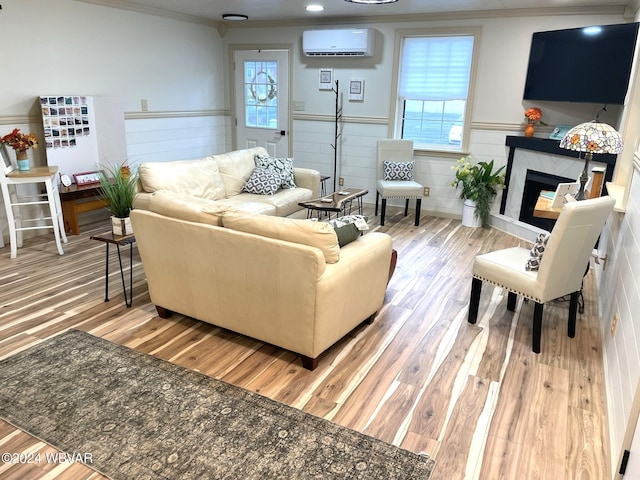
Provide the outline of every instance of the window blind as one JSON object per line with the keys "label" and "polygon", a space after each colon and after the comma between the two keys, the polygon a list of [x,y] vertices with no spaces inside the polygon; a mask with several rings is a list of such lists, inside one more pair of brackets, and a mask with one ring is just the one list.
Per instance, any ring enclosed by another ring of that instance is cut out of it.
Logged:
{"label": "window blind", "polygon": [[473,47],[474,36],[446,36],[444,37],[409,37],[404,39],[402,54],[402,61],[399,86],[399,94],[401,98],[427,101],[458,100],[467,100]]}

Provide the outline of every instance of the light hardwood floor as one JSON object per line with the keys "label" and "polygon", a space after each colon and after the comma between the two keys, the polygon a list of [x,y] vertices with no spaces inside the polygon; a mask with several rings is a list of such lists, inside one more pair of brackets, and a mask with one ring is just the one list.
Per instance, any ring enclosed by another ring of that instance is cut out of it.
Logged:
{"label": "light hardwood floor", "polygon": [[[56,254],[52,237],[39,237],[26,241],[16,260],[9,260],[9,246],[0,250],[0,359],[73,327],[221,379],[416,452],[427,452],[438,461],[432,479],[494,479],[601,480],[609,477],[601,341],[597,325],[597,307],[592,272],[585,278],[585,313],[579,316],[576,339],[566,337],[567,302],[554,302],[545,307],[541,355],[531,353],[532,303],[519,301],[515,314],[506,310],[506,292],[484,285],[478,325],[466,323],[472,258],[478,253],[524,243],[499,231],[463,228],[458,220],[423,216],[419,227],[397,209],[389,208],[387,226],[373,228],[390,234],[399,253],[398,264],[388,288],[385,303],[373,324],[360,326],[322,356],[315,372],[304,370],[295,354],[180,315],[161,320],[150,301],[139,257],[134,253],[134,304],[129,310],[124,305],[116,255],[111,255],[110,302],[104,303],[104,244],[89,240],[89,236],[109,230],[106,220],[86,219],[80,236],[71,236],[63,257]],[[0,465],[0,479],[75,478],[104,478],[81,464]],[[43,443],[0,420],[0,452],[55,451]],[[372,226],[378,225],[371,208],[367,208]]]}

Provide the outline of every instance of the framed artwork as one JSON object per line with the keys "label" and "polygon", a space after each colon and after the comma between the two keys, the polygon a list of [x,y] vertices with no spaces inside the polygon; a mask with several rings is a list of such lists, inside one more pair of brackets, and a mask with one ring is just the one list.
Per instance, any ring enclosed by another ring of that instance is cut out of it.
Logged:
{"label": "framed artwork", "polygon": [[100,183],[100,177],[97,171],[91,172],[85,172],[81,173],[73,174],[74,179],[77,186],[82,186],[96,184]]}
{"label": "framed artwork", "polygon": [[329,90],[333,89],[333,69],[319,69],[319,90]]}
{"label": "framed artwork", "polygon": [[349,84],[348,99],[351,101],[363,101],[364,97],[364,79],[350,79]]}

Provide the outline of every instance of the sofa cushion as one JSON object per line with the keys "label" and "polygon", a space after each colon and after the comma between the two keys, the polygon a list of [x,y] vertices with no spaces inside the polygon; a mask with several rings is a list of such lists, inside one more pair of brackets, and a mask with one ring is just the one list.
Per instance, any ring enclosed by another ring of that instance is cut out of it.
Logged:
{"label": "sofa cushion", "polygon": [[319,248],[323,253],[326,263],[338,263],[340,252],[337,236],[333,228],[328,224],[323,222],[258,215],[239,212],[226,212],[222,219],[224,227],[253,234]]}
{"label": "sofa cushion", "polygon": [[230,198],[219,200],[219,202],[234,208],[235,210],[248,213],[274,216],[276,213],[276,208],[271,203],[258,201],[263,198],[272,198],[272,196],[264,196],[246,193],[242,193]]}
{"label": "sofa cushion", "polygon": [[239,194],[255,168],[255,164],[254,157],[256,153],[267,154],[266,150],[260,146],[255,148],[240,150],[230,152],[213,156],[213,160],[217,161],[224,186],[227,198],[232,197]]}
{"label": "sofa cushion", "polygon": [[294,179],[294,175],[293,158],[274,158],[267,155],[259,154],[255,154],[255,163],[256,167],[263,167],[274,171],[282,177],[282,183],[281,188],[289,189],[290,188],[297,188]]}
{"label": "sofa cushion", "polygon": [[282,184],[282,176],[276,171],[266,168],[257,166],[243,187],[244,192],[262,195],[273,195],[279,190]]}
{"label": "sofa cushion", "polygon": [[155,213],[178,219],[218,226],[222,226],[222,215],[227,212],[234,210],[234,208],[219,202],[198,197],[185,195],[180,195],[164,190],[166,191],[158,191],[151,195],[149,201],[149,210]]}
{"label": "sofa cushion", "polygon": [[[275,207],[275,216],[285,217],[304,209],[298,204],[301,202],[307,201],[312,199],[312,191],[305,188],[298,187],[294,189],[280,189],[273,195],[268,196],[262,195],[254,195],[252,199],[256,202],[260,202],[268,204]],[[245,196],[250,194],[241,194]]]}
{"label": "sofa cushion", "polygon": [[180,194],[194,196],[214,200],[224,198],[226,193],[224,183],[216,161],[211,156],[201,159],[164,162],[144,162],[140,164],[138,171],[140,180],[145,191],[151,193],[162,190],[166,190]]}

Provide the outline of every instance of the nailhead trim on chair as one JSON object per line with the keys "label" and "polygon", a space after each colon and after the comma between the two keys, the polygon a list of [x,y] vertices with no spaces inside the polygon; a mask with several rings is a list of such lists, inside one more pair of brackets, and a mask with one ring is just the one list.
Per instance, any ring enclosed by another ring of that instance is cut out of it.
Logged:
{"label": "nailhead trim on chair", "polygon": [[474,274],[473,277],[478,279],[484,282],[487,282],[500,287],[515,294],[520,295],[524,297],[539,303],[545,303],[541,299],[528,295],[506,286],[496,282],[482,277]]}
{"label": "nailhead trim on chair", "polygon": [[409,196],[405,195],[399,196],[382,196],[382,194],[380,194],[381,198],[390,199],[396,198],[401,199],[415,199],[422,198],[422,196]]}

